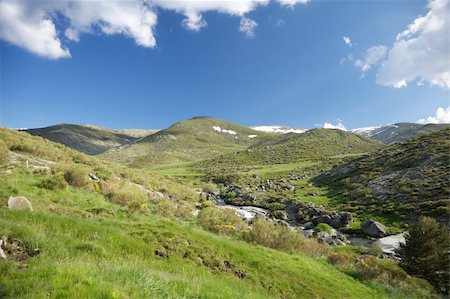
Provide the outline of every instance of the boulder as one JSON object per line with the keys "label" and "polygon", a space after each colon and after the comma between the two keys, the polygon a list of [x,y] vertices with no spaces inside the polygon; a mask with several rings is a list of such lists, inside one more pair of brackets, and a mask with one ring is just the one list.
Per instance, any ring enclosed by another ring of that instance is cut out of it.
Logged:
{"label": "boulder", "polygon": [[314,228],[314,223],[312,222],[306,222],[306,223],[299,225],[305,230],[309,230]]}
{"label": "boulder", "polygon": [[8,200],[8,208],[11,210],[25,210],[32,211],[33,209],[31,204],[27,199],[26,197],[22,196],[13,197],[11,196]]}
{"label": "boulder", "polygon": [[361,228],[362,232],[372,237],[382,237],[386,235],[386,230],[385,226],[378,222],[371,219],[370,219],[361,223]]}

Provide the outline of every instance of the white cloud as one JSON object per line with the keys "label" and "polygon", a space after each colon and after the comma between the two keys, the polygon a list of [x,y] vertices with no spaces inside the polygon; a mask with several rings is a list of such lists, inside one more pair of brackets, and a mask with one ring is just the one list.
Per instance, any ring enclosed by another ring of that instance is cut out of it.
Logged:
{"label": "white cloud", "polygon": [[68,49],[64,48],[58,38],[54,23],[43,15],[40,11],[30,12],[19,2],[5,1],[0,1],[0,38],[20,47],[25,48],[31,52],[49,59],[56,59],[64,57],[70,57],[70,53]]}
{"label": "white cloud", "polygon": [[251,12],[258,6],[264,6],[268,4],[270,0],[231,0],[233,1],[225,0],[207,1],[191,0],[149,0],[154,5],[161,8],[175,11],[182,14],[186,17],[183,21],[183,26],[189,30],[198,31],[207,25],[206,21],[202,18],[202,13],[210,11],[215,11],[235,16],[243,17],[247,13]]}
{"label": "white cloud", "polygon": [[[202,13],[213,11],[234,16],[241,17],[240,30],[250,37],[254,37],[254,30],[257,24],[254,20],[249,19],[244,16],[260,6],[265,6],[271,1],[277,2],[283,6],[292,7],[299,3],[306,4],[307,0],[175,0],[107,0],[91,1],[75,0],[53,1],[40,1],[26,0],[22,1],[8,0],[0,0],[0,38],[10,43],[43,57],[54,59],[70,57],[70,51],[62,42],[61,35],[64,34],[66,41],[79,42],[83,34],[104,34],[109,35],[118,34],[132,38],[140,46],[152,48],[156,46],[154,30],[157,23],[157,9],[164,9],[171,10],[186,16],[182,23],[187,30],[198,31],[208,25]],[[58,29],[54,20],[63,18],[67,25],[63,25],[58,22]]]}
{"label": "white cloud", "polygon": [[434,116],[430,116],[425,119],[420,119],[416,122],[423,124],[431,123],[435,124],[446,123],[450,123],[450,106],[446,108],[439,107],[436,111]]}
{"label": "white cloud", "polygon": [[326,122],[323,124],[323,128],[328,129],[337,129],[345,131],[347,131],[346,127],[343,125],[342,121],[338,120],[338,123],[334,124]]}
{"label": "white cloud", "polygon": [[423,85],[426,81],[430,85],[450,89],[450,70],[449,66],[450,56],[449,45],[450,17],[450,0],[429,0],[427,7],[429,10],[426,15],[417,17],[404,31],[398,34],[396,40],[389,49],[386,58],[382,61],[380,66],[377,71],[377,77],[376,82],[379,84],[396,88],[406,87],[409,82],[415,82],[419,85]]}
{"label": "white cloud", "polygon": [[253,38],[255,35],[254,31],[258,24],[253,20],[245,17],[240,20],[239,31],[244,33],[248,38]]}
{"label": "white cloud", "polygon": [[43,2],[2,0],[0,4],[0,38],[38,55],[51,59],[70,57],[70,51],[62,45],[53,20],[58,13],[67,18],[69,25],[65,32],[65,36],[72,41],[79,41],[81,33],[96,33],[100,32],[107,35],[120,34],[133,38],[138,45],[146,47],[154,47],[156,43],[153,33],[153,28],[156,24],[157,18],[155,13],[140,1],[55,1]]}
{"label": "white cloud", "polygon": [[363,59],[357,59],[354,64],[356,66],[360,68],[363,73],[368,71],[374,66],[378,65],[381,61],[385,59],[388,49],[386,46],[382,45],[377,45],[379,46],[374,46],[370,48],[367,50]]}
{"label": "white cloud", "polygon": [[293,8],[295,5],[300,4],[305,4],[309,2],[309,0],[276,0],[283,6],[285,6]]}
{"label": "white cloud", "polygon": [[350,37],[344,36],[343,37],[344,43],[350,47],[352,47],[352,43]]}

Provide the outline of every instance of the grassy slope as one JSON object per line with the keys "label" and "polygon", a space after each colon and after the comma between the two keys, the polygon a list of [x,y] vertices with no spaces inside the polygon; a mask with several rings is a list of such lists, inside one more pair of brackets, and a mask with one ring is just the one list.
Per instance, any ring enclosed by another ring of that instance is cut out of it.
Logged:
{"label": "grassy slope", "polygon": [[138,138],[122,133],[116,132],[109,130],[86,126],[67,124],[61,124],[43,128],[29,129],[25,131],[36,136],[40,136],[48,139],[52,141],[60,143],[77,150],[89,154],[98,154],[114,147],[131,143],[137,140]]}
{"label": "grassy slope", "polygon": [[448,183],[450,179],[450,129],[445,129],[425,135],[421,135],[405,141],[388,146],[370,154],[341,165],[326,173],[319,176],[316,181],[323,186],[329,186],[331,195],[336,197],[341,205],[358,213],[364,213],[382,217],[391,222],[402,222],[410,218],[414,218],[418,215],[431,215],[443,221],[448,222],[450,189]]}
{"label": "grassy slope", "polygon": [[[16,164],[11,175],[5,172],[5,165],[0,167],[0,236],[7,235],[23,240],[30,249],[38,247],[41,253],[27,261],[28,267],[23,269],[14,261],[0,261],[0,295],[9,298],[75,297],[108,298],[146,297],[231,298],[271,298],[275,297],[292,298],[377,298],[388,297],[386,291],[366,285],[339,271],[324,260],[307,257],[301,254],[288,254],[252,245],[239,241],[205,232],[197,228],[190,222],[170,221],[145,211],[130,215],[125,208],[107,201],[102,194],[88,188],[69,187],[63,190],[48,190],[40,187],[41,176],[32,172],[21,164]],[[1,129],[0,137],[9,147],[26,154],[48,160],[54,159],[63,160],[70,165],[101,162],[56,144],[25,134]],[[33,212],[9,211],[5,204],[9,195],[24,195],[30,200],[34,208]],[[169,256],[164,258],[155,255],[155,250],[164,250]],[[246,274],[244,278],[238,278],[235,274],[236,269]],[[225,261],[231,262],[235,268],[225,267]],[[162,181],[158,181],[165,186],[172,186]],[[159,182],[152,181],[153,186]]]}
{"label": "grassy slope", "polygon": [[[101,155],[102,158],[112,161],[129,163],[137,167],[152,165],[170,164],[197,160],[207,158],[219,154],[244,149],[255,142],[261,137],[270,135],[271,134],[256,131],[242,126],[214,118],[204,117],[199,117],[179,122],[166,129],[160,131],[144,138],[137,143],[117,150],[112,150]],[[235,131],[237,135],[221,132],[216,132],[212,126],[218,126],[222,129]],[[259,135],[255,138],[249,138],[249,135]]]}
{"label": "grassy slope", "polygon": [[264,138],[244,151],[227,154],[199,163],[199,167],[209,172],[229,172],[244,171],[260,165],[288,164],[303,161],[313,161],[340,158],[350,155],[359,155],[381,147],[381,143],[376,141],[361,137],[355,134],[338,130],[322,129],[314,129],[301,134],[292,133],[270,138]]}

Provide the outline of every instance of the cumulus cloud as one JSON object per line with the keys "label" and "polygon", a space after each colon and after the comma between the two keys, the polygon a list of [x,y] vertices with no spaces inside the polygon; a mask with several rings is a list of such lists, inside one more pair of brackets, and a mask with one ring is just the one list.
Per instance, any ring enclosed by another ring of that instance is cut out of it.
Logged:
{"label": "cumulus cloud", "polygon": [[295,5],[300,4],[305,4],[309,2],[309,0],[276,0],[283,6],[285,6],[293,8]]}
{"label": "cumulus cloud", "polygon": [[343,125],[342,121],[338,120],[338,123],[334,124],[326,122],[323,124],[323,128],[328,129],[337,129],[345,131],[347,131],[346,127]]}
{"label": "cumulus cloud", "polygon": [[65,32],[66,38],[74,42],[79,41],[81,33],[95,33],[100,32],[107,35],[120,34],[133,38],[138,45],[146,47],[154,47],[156,43],[153,33],[153,28],[156,24],[157,20],[156,14],[142,2],[136,1],[53,1],[46,2],[20,1],[2,0],[0,4],[0,38],[38,55],[51,59],[70,57],[70,51],[62,45],[53,19],[59,13],[67,19],[69,25]]}
{"label": "cumulus cloud", "polygon": [[417,122],[423,124],[431,123],[436,124],[446,123],[450,123],[450,106],[446,108],[440,107],[436,110],[436,111],[434,116],[430,116],[426,118],[419,119]]}
{"label": "cumulus cloud", "polygon": [[226,0],[212,1],[186,0],[173,1],[163,0],[150,0],[153,5],[164,9],[173,10],[184,15],[183,26],[188,29],[194,31],[198,31],[207,25],[206,21],[203,19],[202,14],[209,11],[215,11],[235,16],[243,17],[247,13],[252,11],[259,6],[264,6],[268,4],[270,0],[244,0],[224,1]]}
{"label": "cumulus cloud", "polygon": [[239,31],[244,33],[246,37],[251,38],[253,38],[255,35],[254,31],[258,24],[253,20],[245,17],[240,20]]}
{"label": "cumulus cloud", "polygon": [[31,52],[50,59],[56,59],[64,57],[70,57],[69,50],[63,47],[58,37],[54,23],[41,12],[37,11],[33,13],[29,11],[23,6],[21,2],[4,1],[0,1],[0,38],[20,47],[25,48]]}
{"label": "cumulus cloud", "polygon": [[[450,0],[429,0],[427,5],[428,11],[424,16],[419,16],[402,32],[397,35],[396,40],[391,47],[388,48],[386,58],[381,61],[377,71],[376,82],[381,85],[397,88],[405,87],[411,82],[415,82],[420,86],[426,83],[432,86],[438,86],[446,89],[450,89],[450,73],[449,64],[450,58],[449,43],[450,21]],[[371,65],[362,62],[356,66],[370,69]]]}
{"label": "cumulus cloud", "polygon": [[[22,1],[8,0],[0,0],[0,38],[10,43],[43,57],[54,59],[70,57],[70,51],[61,41],[79,42],[83,34],[103,34],[107,35],[120,34],[131,38],[140,46],[152,48],[156,46],[154,30],[157,23],[157,9],[171,10],[184,15],[182,26],[191,31],[199,31],[208,24],[203,17],[203,13],[213,11],[241,18],[239,30],[243,32],[249,37],[254,37],[254,30],[257,25],[255,21],[247,18],[246,14],[261,6],[265,6],[271,1],[276,2],[283,6],[292,7],[300,3],[306,4],[307,0],[218,0],[214,1],[200,0],[131,0],[89,1],[75,0],[53,1],[40,1],[26,0]],[[65,19],[62,25],[60,21],[57,28],[55,20],[60,18]]]}
{"label": "cumulus cloud", "polygon": [[343,35],[343,39],[344,43],[350,47],[352,47],[352,43],[350,37],[344,36]]}
{"label": "cumulus cloud", "polygon": [[374,46],[370,48],[367,50],[363,59],[357,59],[354,64],[356,66],[360,68],[363,73],[364,73],[370,70],[373,66],[378,65],[381,61],[385,59],[387,51],[388,51],[388,47],[387,47],[383,45],[377,45],[379,46]]}

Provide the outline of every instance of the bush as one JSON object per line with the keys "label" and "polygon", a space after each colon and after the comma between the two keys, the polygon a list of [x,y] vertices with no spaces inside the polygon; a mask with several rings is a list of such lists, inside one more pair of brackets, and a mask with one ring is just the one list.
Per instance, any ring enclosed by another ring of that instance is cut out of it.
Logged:
{"label": "bush", "polygon": [[45,178],[40,182],[39,187],[51,190],[61,190],[66,188],[67,187],[67,183],[62,173],[56,173]]}
{"label": "bush", "polygon": [[290,252],[294,252],[299,251],[311,256],[319,256],[325,254],[327,251],[327,246],[319,243],[314,239],[306,239],[298,232],[292,230],[288,227],[262,218],[258,218],[253,221],[253,225],[251,230],[245,234],[244,239],[249,242],[275,249]]}
{"label": "bush", "polygon": [[248,227],[244,220],[239,216],[238,216],[234,210],[230,209],[219,209],[212,207],[207,207],[200,212],[198,216],[198,224],[205,229],[213,232],[223,234],[230,235],[245,231]]}
{"label": "bush", "polygon": [[89,183],[88,175],[89,173],[88,169],[84,167],[73,165],[72,165],[64,171],[64,178],[69,185],[82,188],[82,187],[86,187]]}
{"label": "bush", "polygon": [[329,234],[333,233],[332,232],[332,230],[331,226],[325,223],[319,223],[314,229],[314,231],[316,234],[320,232],[325,232]]}
{"label": "bush", "polygon": [[440,225],[433,218],[427,217],[421,217],[418,222],[411,226],[408,233],[405,237],[405,243],[401,245],[397,255],[400,257],[400,266],[410,274],[426,279],[433,285],[438,292],[445,294],[449,294],[450,276],[450,234],[448,229],[445,225]]}
{"label": "bush", "polygon": [[106,196],[111,202],[122,206],[127,207],[129,212],[132,213],[139,211],[142,211],[148,207],[148,200],[145,194],[141,191],[136,188],[129,185],[122,185],[122,187],[114,191],[107,193]]}
{"label": "bush", "polygon": [[1,140],[0,141],[0,164],[4,164],[8,162],[9,160],[9,150],[5,143]]}

